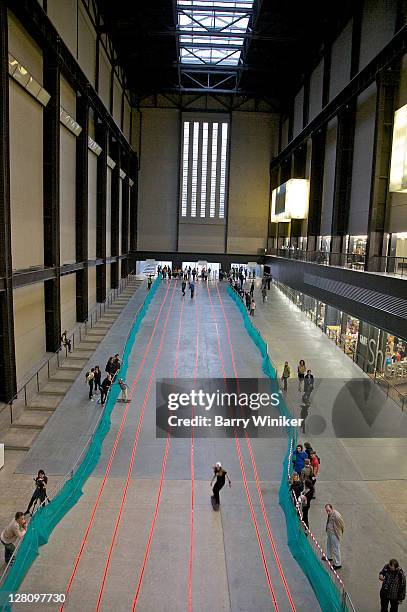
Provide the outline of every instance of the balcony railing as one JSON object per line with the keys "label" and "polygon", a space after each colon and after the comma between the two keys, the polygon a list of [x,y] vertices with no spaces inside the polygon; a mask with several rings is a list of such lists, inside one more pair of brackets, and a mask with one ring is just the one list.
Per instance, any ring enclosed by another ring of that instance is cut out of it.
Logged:
{"label": "balcony railing", "polygon": [[[321,251],[308,251],[300,249],[285,248],[275,249],[267,249],[267,255],[273,255],[290,259],[323,265],[339,267],[363,271],[365,268],[366,256],[362,254]],[[368,271],[383,274],[389,274],[403,277],[407,277],[407,257],[379,256],[372,256],[369,260]]]}

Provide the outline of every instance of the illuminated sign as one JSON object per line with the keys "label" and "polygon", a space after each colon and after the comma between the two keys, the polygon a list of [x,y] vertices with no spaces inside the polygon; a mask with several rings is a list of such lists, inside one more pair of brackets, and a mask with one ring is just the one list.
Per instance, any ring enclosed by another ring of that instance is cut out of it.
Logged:
{"label": "illuminated sign", "polygon": [[274,222],[289,221],[292,219],[306,219],[308,215],[309,197],[309,181],[306,179],[291,179],[273,190],[272,195],[271,217],[269,221]]}
{"label": "illuminated sign", "polygon": [[390,174],[390,182],[389,191],[407,193],[407,104],[396,111],[394,118],[393,137]]}

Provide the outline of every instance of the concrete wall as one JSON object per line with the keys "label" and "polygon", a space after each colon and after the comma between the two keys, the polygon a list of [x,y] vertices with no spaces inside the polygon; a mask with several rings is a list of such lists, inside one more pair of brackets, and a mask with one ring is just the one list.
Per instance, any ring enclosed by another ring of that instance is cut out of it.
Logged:
{"label": "concrete wall", "polygon": [[110,167],[107,167],[107,190],[106,213],[106,256],[109,257],[111,256],[111,191],[112,175],[112,171]]}
{"label": "concrete wall", "polygon": [[296,96],[294,102],[294,107],[293,130],[293,138],[302,130],[303,126],[303,114],[304,92],[304,87],[302,87]]}
{"label": "concrete wall", "polygon": [[309,106],[309,116],[308,118],[310,122],[321,110],[322,108],[322,88],[323,78],[324,62],[322,59],[317,66],[311,74],[310,83]]}
{"label": "concrete wall", "polygon": [[[42,167],[43,145],[43,107],[13,79],[9,79],[10,129],[10,183],[13,269],[19,269],[43,264],[43,184]],[[9,50],[38,81],[42,84],[42,54],[37,46],[9,12]]]}
{"label": "concrete wall", "polygon": [[45,319],[44,288],[42,283],[29,286],[14,290],[14,325],[17,378],[20,384],[24,377],[43,356],[46,352],[45,339]]}
{"label": "concrete wall", "polygon": [[353,26],[353,20],[350,20],[346,26],[333,44],[331,54],[331,65],[330,78],[329,99],[331,100],[347,85],[350,79],[351,57],[352,30]]}
{"label": "concrete wall", "polygon": [[141,146],[139,184],[138,229],[138,250],[150,250],[175,251],[177,246],[178,197],[179,181],[179,111],[160,109],[145,109],[142,113]]}
{"label": "concrete wall", "polygon": [[72,263],[76,261],[75,239],[76,235],[75,219],[76,195],[75,191],[76,167],[76,138],[68,129],[61,125],[60,130],[60,241],[60,260],[61,264]]}
{"label": "concrete wall", "polygon": [[91,311],[96,303],[96,268],[94,265],[93,267],[89,267],[88,272],[88,310]]}
{"label": "concrete wall", "polygon": [[376,84],[374,83],[358,97],[357,106],[353,163],[351,196],[348,231],[349,235],[367,235],[372,169],[374,132],[375,122],[376,88]]}
{"label": "concrete wall", "polygon": [[61,330],[72,330],[76,323],[76,276],[73,274],[61,277],[60,283],[61,299]]}
{"label": "concrete wall", "polygon": [[272,152],[278,138],[278,129],[275,117],[268,114],[235,112],[232,117],[230,159],[227,252],[232,253],[257,253],[257,249],[266,247],[268,227],[270,184],[269,179],[269,168]]}
{"label": "concrete wall", "polygon": [[359,68],[361,69],[371,61],[377,54],[391,39],[395,32],[397,3],[393,0],[365,0],[363,13],[361,35],[360,58],[360,63]]}
{"label": "concrete wall", "polygon": [[97,156],[92,152],[88,150],[88,259],[96,259],[96,232],[97,210]]}

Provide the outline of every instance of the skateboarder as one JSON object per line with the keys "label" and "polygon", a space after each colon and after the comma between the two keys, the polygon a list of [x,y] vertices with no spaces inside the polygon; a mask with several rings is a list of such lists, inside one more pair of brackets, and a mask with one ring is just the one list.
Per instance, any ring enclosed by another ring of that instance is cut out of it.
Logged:
{"label": "skateboarder", "polygon": [[213,495],[211,498],[214,508],[218,509],[220,504],[219,492],[225,484],[225,479],[226,477],[229,483],[229,487],[231,487],[231,481],[226,471],[222,467],[220,462],[217,462],[213,468],[214,474],[210,483],[211,488],[216,477],[216,482],[213,488]]}

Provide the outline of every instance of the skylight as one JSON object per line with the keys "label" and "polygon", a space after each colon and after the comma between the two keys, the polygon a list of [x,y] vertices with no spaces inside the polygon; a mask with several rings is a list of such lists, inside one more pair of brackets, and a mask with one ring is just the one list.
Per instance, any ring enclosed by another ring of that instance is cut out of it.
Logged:
{"label": "skylight", "polygon": [[226,0],[211,1],[207,0],[177,0],[177,4],[180,63],[198,66],[238,66],[244,41],[247,33],[254,0],[240,0],[233,2]]}

